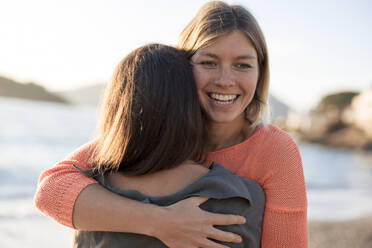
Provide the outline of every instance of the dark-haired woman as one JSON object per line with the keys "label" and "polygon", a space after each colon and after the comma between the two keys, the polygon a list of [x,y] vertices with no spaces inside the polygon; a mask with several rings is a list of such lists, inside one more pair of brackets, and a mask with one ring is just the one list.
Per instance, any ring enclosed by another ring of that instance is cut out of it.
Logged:
{"label": "dark-haired woman", "polygon": [[[212,1],[204,5],[182,32],[177,47],[185,51],[192,64],[200,102],[206,118],[207,139],[205,149],[210,151],[206,167],[214,160],[240,176],[256,180],[265,191],[266,199],[262,237],[262,248],[288,247],[307,248],[307,205],[305,185],[302,165],[298,147],[290,136],[274,126],[262,124],[262,118],[267,102],[269,83],[269,68],[266,44],[262,33],[254,17],[242,6],[231,6],[219,1]],[[139,204],[124,198],[119,199],[91,180],[85,178],[74,169],[72,163],[78,163],[83,168],[89,168],[88,159],[96,144],[92,141],[42,175],[35,201],[39,209],[61,223],[78,229],[89,230],[96,228],[101,230],[147,234],[161,240],[170,247],[220,247],[218,243],[211,245],[208,238],[225,241],[238,239],[230,233],[216,231],[214,225],[234,224],[240,221],[237,217],[212,214],[200,211],[198,207],[206,198],[190,198],[166,207],[160,207],[150,204]],[[111,212],[107,219],[106,212]]]}

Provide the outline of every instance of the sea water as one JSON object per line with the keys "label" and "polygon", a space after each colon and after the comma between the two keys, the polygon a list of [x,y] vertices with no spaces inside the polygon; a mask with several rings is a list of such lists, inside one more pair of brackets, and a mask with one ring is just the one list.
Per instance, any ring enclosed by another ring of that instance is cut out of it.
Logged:
{"label": "sea water", "polygon": [[[56,223],[36,210],[33,204],[33,196],[37,186],[38,177],[42,171],[50,167],[75,149],[93,138],[97,121],[98,111],[93,107],[85,107],[6,98],[0,98],[0,247],[12,248],[17,247],[71,247],[71,233],[69,229]],[[304,144],[299,144],[301,155],[303,160],[305,177],[307,186],[309,209],[308,213],[309,219],[344,219],[362,216],[372,212],[372,154],[364,152],[355,152],[348,150],[332,149],[314,145]]]}
{"label": "sea water", "polygon": [[56,162],[63,159],[69,153],[92,138],[97,120],[97,109],[90,107],[79,107],[53,103],[48,103],[7,98],[0,98],[0,247],[8,248],[31,247],[39,248],[54,247],[71,247],[71,233],[69,229],[60,225],[38,212],[33,205],[33,196],[37,186],[38,177],[42,171],[50,167]]}

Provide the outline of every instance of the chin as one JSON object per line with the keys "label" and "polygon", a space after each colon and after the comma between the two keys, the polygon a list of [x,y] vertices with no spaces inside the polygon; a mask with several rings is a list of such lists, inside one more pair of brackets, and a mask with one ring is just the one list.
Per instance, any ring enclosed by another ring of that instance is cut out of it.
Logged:
{"label": "chin", "polygon": [[212,124],[233,124],[242,123],[246,120],[242,117],[238,116],[226,116],[226,113],[225,115],[219,116],[208,116],[209,123]]}

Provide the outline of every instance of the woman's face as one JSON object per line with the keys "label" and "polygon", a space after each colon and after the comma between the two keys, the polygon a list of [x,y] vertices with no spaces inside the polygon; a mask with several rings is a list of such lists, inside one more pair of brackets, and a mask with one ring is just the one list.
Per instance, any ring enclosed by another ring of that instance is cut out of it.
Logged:
{"label": "woman's face", "polygon": [[235,123],[239,122],[244,123],[245,109],[251,101],[254,95],[259,75],[259,70],[256,50],[244,34],[240,31],[236,30],[229,34],[218,38],[212,45],[198,50],[192,58],[193,69],[201,105],[208,117],[210,123]]}

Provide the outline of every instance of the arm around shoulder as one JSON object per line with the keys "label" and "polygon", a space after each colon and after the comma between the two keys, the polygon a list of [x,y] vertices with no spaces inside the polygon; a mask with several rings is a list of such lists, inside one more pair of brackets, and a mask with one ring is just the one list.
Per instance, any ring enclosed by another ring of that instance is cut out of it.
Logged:
{"label": "arm around shoulder", "polygon": [[240,242],[240,237],[232,233],[224,232],[213,227],[213,225],[230,225],[244,223],[244,218],[237,216],[212,214],[201,210],[198,206],[206,200],[199,197],[194,197],[183,200],[167,207],[161,207],[151,204],[135,201],[118,195],[109,191],[98,184],[95,180],[88,178],[74,167],[73,163],[83,169],[88,169],[88,162],[93,142],[78,149],[65,160],[58,163],[52,168],[42,173],[37,191],[35,195],[35,205],[42,212],[64,225],[81,230],[94,231],[105,231],[137,233],[156,237],[161,240],[169,247],[225,247],[210,241],[207,237],[226,242]]}

